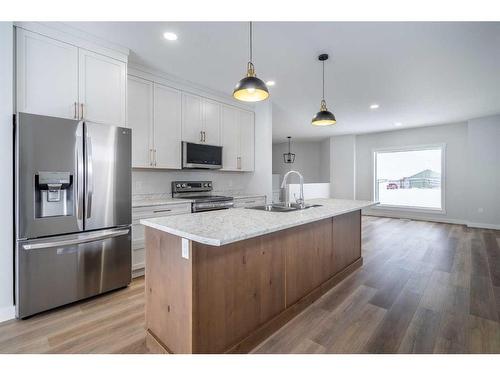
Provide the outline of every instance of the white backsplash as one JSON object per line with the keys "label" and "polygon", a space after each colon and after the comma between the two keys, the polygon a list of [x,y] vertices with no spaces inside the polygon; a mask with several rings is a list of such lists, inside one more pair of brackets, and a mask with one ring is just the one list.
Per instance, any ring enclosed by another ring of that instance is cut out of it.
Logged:
{"label": "white backsplash", "polygon": [[132,190],[133,200],[148,198],[159,199],[171,197],[171,181],[184,180],[189,181],[208,180],[213,182],[213,193],[233,196],[247,193],[247,185],[254,172],[233,172],[211,171],[184,171],[162,170],[151,171],[147,170],[132,170]]}

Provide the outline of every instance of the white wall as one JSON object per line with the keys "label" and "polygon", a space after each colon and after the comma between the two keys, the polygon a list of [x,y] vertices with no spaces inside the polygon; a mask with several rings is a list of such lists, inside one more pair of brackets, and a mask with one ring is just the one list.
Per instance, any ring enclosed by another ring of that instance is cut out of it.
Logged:
{"label": "white wall", "polygon": [[268,202],[272,202],[273,197],[272,178],[272,149],[272,112],[273,108],[271,100],[266,102],[256,104],[255,111],[255,170],[248,182],[246,189],[246,193],[266,194]]}
{"label": "white wall", "polygon": [[[373,199],[373,150],[379,148],[446,143],[445,190],[445,205],[446,213],[442,214],[433,213],[411,212],[411,217],[418,218],[429,218],[454,222],[463,222],[466,217],[466,178],[467,160],[465,151],[467,146],[467,123],[454,124],[407,129],[394,131],[361,135],[356,137],[356,199]],[[405,216],[401,211],[377,209],[369,211],[395,216]]]}
{"label": "white wall", "polygon": [[331,196],[335,198],[348,199],[356,199],[356,135],[344,135],[346,136],[331,137],[331,169],[330,173],[331,191]]}
{"label": "white wall", "polygon": [[332,196],[338,198],[353,198],[352,192],[355,188],[355,199],[373,199],[373,149],[407,146],[444,143],[446,147],[445,162],[445,214],[404,210],[389,210],[376,208],[364,211],[370,214],[395,217],[403,217],[466,224],[472,226],[500,229],[500,115],[473,119],[462,123],[433,126],[359,135],[331,137],[331,156]]}
{"label": "white wall", "polygon": [[[0,136],[0,175],[5,177],[7,182],[12,180],[13,173],[12,168],[12,125],[13,103],[13,26],[11,22],[0,22]],[[14,317],[13,298],[13,198],[12,183],[4,183],[0,185],[0,205],[2,208],[2,214],[0,217],[0,321],[6,320]]]}
{"label": "white wall", "polygon": [[134,199],[141,195],[160,194],[171,194],[171,181],[182,180],[212,180],[214,187],[214,193],[233,195],[244,193],[266,195],[268,200],[272,201],[272,170],[270,161],[272,157],[272,102],[256,104],[255,115],[255,172],[234,172],[191,170],[140,170],[134,169],[132,173],[132,184]]}
{"label": "white wall", "polygon": [[319,174],[319,182],[326,183],[331,182],[331,177],[330,173],[331,165],[330,159],[331,147],[331,141],[329,137],[320,142],[320,151]]}
{"label": "white wall", "polygon": [[468,206],[467,210],[469,225],[484,227],[490,227],[500,229],[500,115],[470,120],[468,124],[467,150],[468,168],[467,184],[468,192],[467,202]]}
{"label": "white wall", "polygon": [[[330,182],[330,174],[324,171],[329,171],[329,158],[327,152],[329,148],[328,142],[322,141],[292,141],[291,152],[296,155],[294,164],[285,164],[283,160],[283,154],[288,152],[288,143],[275,143],[272,147],[272,173],[281,175],[281,179],[286,172],[293,169],[300,172],[304,177],[305,183],[317,183]],[[298,178],[294,175],[288,180],[292,183],[299,183]]]}

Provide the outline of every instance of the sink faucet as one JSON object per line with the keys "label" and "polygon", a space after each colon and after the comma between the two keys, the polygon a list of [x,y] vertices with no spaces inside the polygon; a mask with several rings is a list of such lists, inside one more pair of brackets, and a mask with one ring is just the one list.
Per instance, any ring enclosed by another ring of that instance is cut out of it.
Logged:
{"label": "sink faucet", "polygon": [[[300,182],[300,197],[297,199],[296,197],[296,204],[298,204],[300,208],[304,208],[305,206],[303,187],[303,184],[304,180],[302,174],[297,171],[293,170],[291,170],[284,175],[283,181],[281,185],[281,188],[285,188],[288,177],[291,174],[295,174],[299,176]],[[285,207],[290,207],[289,196],[286,192],[285,197]]]}

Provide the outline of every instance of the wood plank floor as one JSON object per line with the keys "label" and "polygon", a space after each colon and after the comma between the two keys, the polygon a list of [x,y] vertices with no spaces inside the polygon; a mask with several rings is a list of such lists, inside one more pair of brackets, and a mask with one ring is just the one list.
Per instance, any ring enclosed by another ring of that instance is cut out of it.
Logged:
{"label": "wood plank floor", "polygon": [[[327,293],[281,329],[254,349],[253,353],[500,353],[500,231],[475,229],[455,225],[372,217],[363,217],[363,267]],[[11,321],[0,323],[0,353],[145,353],[144,310],[144,279],[134,279],[130,287],[76,304],[39,315],[24,321]]]}

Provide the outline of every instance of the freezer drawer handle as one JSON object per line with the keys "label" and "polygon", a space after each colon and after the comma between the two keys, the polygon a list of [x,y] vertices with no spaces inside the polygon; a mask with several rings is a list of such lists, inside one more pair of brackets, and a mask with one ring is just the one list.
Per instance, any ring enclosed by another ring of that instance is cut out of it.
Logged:
{"label": "freezer drawer handle", "polygon": [[172,210],[170,209],[163,209],[161,210],[154,210],[153,213],[155,213],[168,212]]}
{"label": "freezer drawer handle", "polygon": [[105,239],[128,234],[130,229],[121,229],[109,232],[97,234],[93,233],[90,233],[84,236],[78,238],[58,241],[47,242],[43,243],[29,244],[23,245],[23,250],[34,250],[46,248],[79,244],[89,242]]}

